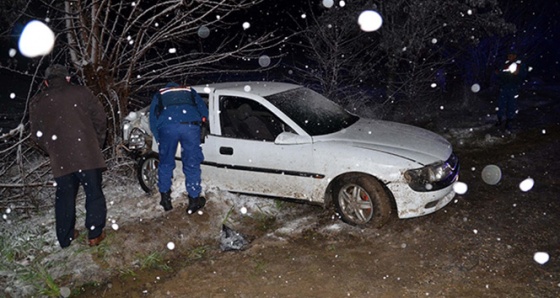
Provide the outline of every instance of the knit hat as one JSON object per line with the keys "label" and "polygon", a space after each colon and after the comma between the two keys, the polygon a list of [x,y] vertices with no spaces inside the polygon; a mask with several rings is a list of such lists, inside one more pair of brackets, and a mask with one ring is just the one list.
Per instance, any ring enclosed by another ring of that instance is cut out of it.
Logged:
{"label": "knit hat", "polygon": [[64,78],[70,75],[67,68],[65,66],[58,64],[53,64],[46,69],[45,74],[45,79],[60,78]]}

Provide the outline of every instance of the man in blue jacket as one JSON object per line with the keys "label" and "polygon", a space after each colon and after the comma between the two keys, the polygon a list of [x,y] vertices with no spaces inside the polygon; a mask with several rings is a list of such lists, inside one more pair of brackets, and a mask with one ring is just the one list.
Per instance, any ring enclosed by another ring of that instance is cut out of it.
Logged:
{"label": "man in blue jacket", "polygon": [[161,194],[161,204],[166,212],[172,209],[171,196],[171,187],[173,171],[175,167],[175,155],[179,142],[181,146],[182,169],[186,179],[186,187],[189,203],[186,213],[192,214],[204,206],[206,202],[205,198],[200,196],[201,190],[201,170],[200,165],[204,158],[200,144],[201,125],[208,119],[208,108],[198,93],[193,88],[180,86],[176,83],[171,82],[157,92],[152,99],[149,116],[150,122],[150,128],[159,147],[159,155],[160,161],[158,171],[158,187]]}

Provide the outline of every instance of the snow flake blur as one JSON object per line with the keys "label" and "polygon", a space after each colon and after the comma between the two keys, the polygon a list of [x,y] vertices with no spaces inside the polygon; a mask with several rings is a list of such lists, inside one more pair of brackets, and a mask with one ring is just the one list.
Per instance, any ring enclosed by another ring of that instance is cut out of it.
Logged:
{"label": "snow flake blur", "polygon": [[536,252],[534,255],[533,259],[538,263],[542,265],[548,262],[550,258],[548,253],[544,252]]}
{"label": "snow flake blur", "polygon": [[474,93],[476,93],[480,91],[480,85],[475,83],[475,85],[474,83],[471,87],[471,91]]}
{"label": "snow flake blur", "polygon": [[467,184],[466,184],[463,182],[455,182],[453,186],[454,191],[458,194],[461,195],[465,194],[467,192],[468,188]]}
{"label": "snow flake blur", "polygon": [[490,185],[494,185],[498,184],[502,177],[502,173],[500,168],[498,166],[494,165],[488,165],[484,167],[482,171],[481,176],[484,182]]}
{"label": "snow flake blur", "polygon": [[334,1],[332,0],[323,0],[322,2],[323,6],[327,8],[331,8],[334,4]]}
{"label": "snow flake blur", "polygon": [[271,61],[270,57],[266,55],[262,55],[261,57],[260,55],[258,62],[261,67],[268,67],[270,65]]}
{"label": "snow flake blur", "polygon": [[202,38],[207,38],[210,34],[210,29],[206,26],[202,25],[204,26],[199,27],[198,31],[197,32],[198,36]]}
{"label": "snow flake blur", "polygon": [[21,54],[27,57],[32,58],[49,54],[53,49],[55,40],[55,36],[52,30],[45,24],[37,20],[33,20],[27,24],[23,30],[19,40],[18,46]]}
{"label": "snow flake blur", "polygon": [[365,31],[366,32],[370,32],[378,30],[381,26],[383,21],[381,16],[378,12],[371,10],[364,10],[360,15],[358,19],[358,23],[360,26],[361,30]]}
{"label": "snow flake blur", "polygon": [[534,185],[534,181],[532,178],[528,178],[524,180],[519,184],[519,189],[520,187],[521,191],[526,192],[532,189]]}

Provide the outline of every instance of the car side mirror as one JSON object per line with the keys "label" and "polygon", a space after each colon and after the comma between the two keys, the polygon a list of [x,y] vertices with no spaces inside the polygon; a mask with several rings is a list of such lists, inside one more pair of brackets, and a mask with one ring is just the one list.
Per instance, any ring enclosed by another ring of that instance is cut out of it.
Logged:
{"label": "car side mirror", "polygon": [[310,136],[304,136],[300,135],[290,132],[281,132],[276,138],[274,142],[276,144],[288,145],[303,144],[307,144],[312,142],[312,140]]}

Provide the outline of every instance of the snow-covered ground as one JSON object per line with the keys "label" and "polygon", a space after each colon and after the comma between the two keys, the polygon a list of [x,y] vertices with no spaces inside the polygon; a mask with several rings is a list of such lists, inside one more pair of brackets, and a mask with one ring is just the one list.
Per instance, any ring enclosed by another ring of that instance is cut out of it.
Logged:
{"label": "snow-covered ground", "polygon": [[[274,225],[265,229],[265,234],[260,236],[285,243],[287,238],[303,234],[308,227],[317,225],[317,214],[322,213],[321,207],[226,193],[208,186],[204,187],[209,203],[201,213],[188,216],[184,213],[185,203],[184,186],[181,173],[176,169],[172,195],[175,209],[166,214],[158,204],[159,194],[149,195],[144,193],[132,174],[124,178],[118,171],[106,172],[104,190],[108,205],[107,240],[100,247],[90,248],[85,244],[84,219],[85,215],[83,191],[78,194],[77,214],[78,218],[77,227],[83,234],[67,249],[59,249],[54,232],[54,207],[47,208],[42,212],[29,216],[7,209],[3,211],[0,229],[0,249],[4,258],[0,263],[0,289],[7,297],[20,297],[41,294],[68,293],[68,289],[76,290],[80,285],[92,282],[101,282],[128,268],[137,268],[143,257],[154,251],[164,254],[209,243],[218,245],[222,223],[243,230],[246,218],[265,223],[267,219],[274,218]],[[518,132],[533,129],[546,136],[546,125],[558,125],[558,120],[554,120],[558,108],[557,99],[551,98],[535,97],[521,101],[522,110],[514,132],[507,132],[493,128],[495,116],[489,112],[467,113],[455,107],[440,111],[434,121],[439,133],[450,139],[459,150],[480,149],[510,142]],[[324,216],[332,221],[320,225],[318,232],[326,234],[349,233],[363,234],[362,230],[346,225],[337,219],[333,212]],[[159,229],[158,225],[168,227]],[[51,279],[57,282],[48,283]]]}

